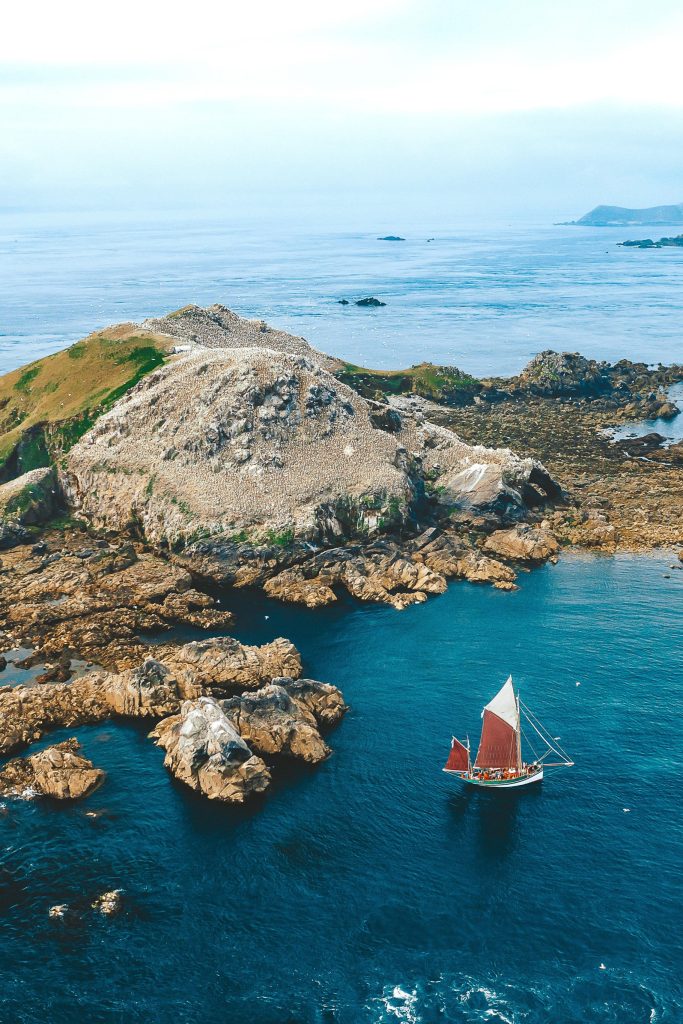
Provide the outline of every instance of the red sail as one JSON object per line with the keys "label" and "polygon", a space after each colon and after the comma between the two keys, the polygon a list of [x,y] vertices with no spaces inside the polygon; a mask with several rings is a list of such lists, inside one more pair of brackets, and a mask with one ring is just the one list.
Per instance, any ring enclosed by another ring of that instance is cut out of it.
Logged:
{"label": "red sail", "polygon": [[444,769],[446,771],[463,772],[467,772],[469,767],[469,753],[466,747],[457,739],[453,737],[452,745],[448,760]]}
{"label": "red sail", "polygon": [[515,729],[492,711],[485,709],[483,715],[483,723],[481,739],[475,763],[476,768],[517,768],[518,762],[517,734]]}

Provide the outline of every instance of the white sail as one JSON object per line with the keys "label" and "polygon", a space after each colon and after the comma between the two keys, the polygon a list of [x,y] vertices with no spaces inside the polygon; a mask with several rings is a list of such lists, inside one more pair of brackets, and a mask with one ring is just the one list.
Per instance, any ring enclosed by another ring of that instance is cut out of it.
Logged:
{"label": "white sail", "polygon": [[488,710],[496,715],[517,732],[519,729],[519,719],[517,703],[513,687],[512,677],[510,675],[501,689],[489,703],[485,706],[484,711]]}

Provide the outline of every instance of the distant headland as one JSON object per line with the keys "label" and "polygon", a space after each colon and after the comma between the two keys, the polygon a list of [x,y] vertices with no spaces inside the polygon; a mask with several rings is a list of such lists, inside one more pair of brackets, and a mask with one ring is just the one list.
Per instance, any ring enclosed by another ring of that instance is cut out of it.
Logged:
{"label": "distant headland", "polygon": [[672,225],[683,224],[683,203],[670,205],[663,205],[640,209],[635,209],[606,205],[599,205],[577,220],[562,223],[568,225],[601,227],[618,226],[633,226]]}

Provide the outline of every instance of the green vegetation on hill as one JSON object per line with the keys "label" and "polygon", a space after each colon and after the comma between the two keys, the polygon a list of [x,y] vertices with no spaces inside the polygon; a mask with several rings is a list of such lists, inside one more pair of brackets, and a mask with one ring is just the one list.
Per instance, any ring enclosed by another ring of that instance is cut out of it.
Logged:
{"label": "green vegetation on hill", "polygon": [[113,403],[168,357],[171,340],[127,325],[123,325],[91,336],[58,353],[44,358],[0,378],[0,481],[49,464],[70,448]]}
{"label": "green vegetation on hill", "polygon": [[421,363],[408,369],[392,371],[373,370],[347,363],[334,375],[366,398],[373,398],[384,395],[414,394],[424,398],[448,404],[461,405],[482,390],[482,384],[475,378],[452,366],[440,366],[430,363]]}

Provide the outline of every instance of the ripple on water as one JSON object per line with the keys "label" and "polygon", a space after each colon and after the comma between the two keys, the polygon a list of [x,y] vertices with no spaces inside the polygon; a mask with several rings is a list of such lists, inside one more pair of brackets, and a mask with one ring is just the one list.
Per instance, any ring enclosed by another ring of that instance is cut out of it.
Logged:
{"label": "ripple on water", "polygon": [[[76,733],[90,759],[107,772],[106,782],[81,805],[8,800],[0,821],[0,934],[4,1018],[21,1023],[71,1024],[72,1019],[179,1024],[203,1019],[250,1024],[378,1024],[395,1021],[537,1024],[676,1024],[681,1019],[680,956],[681,849],[683,829],[678,781],[683,770],[678,724],[683,574],[662,575],[670,554],[650,557],[568,558],[522,577],[520,592],[509,594],[463,583],[405,613],[346,601],[315,613],[244,593],[232,595],[239,639],[253,643],[288,635],[304,653],[306,673],[341,686],[352,710],[330,737],[333,754],[322,766],[281,772],[271,793],[260,803],[233,810],[205,801],[169,777],[143,723],[109,723],[45,736],[38,747]],[[452,732],[468,732],[476,740],[481,707],[511,671],[526,701],[574,756],[577,767],[548,777],[536,790],[497,795],[465,789],[441,772]],[[122,914],[108,921],[91,909],[95,897],[114,888],[126,890]],[[65,903],[73,912],[50,920],[48,908]]]}

